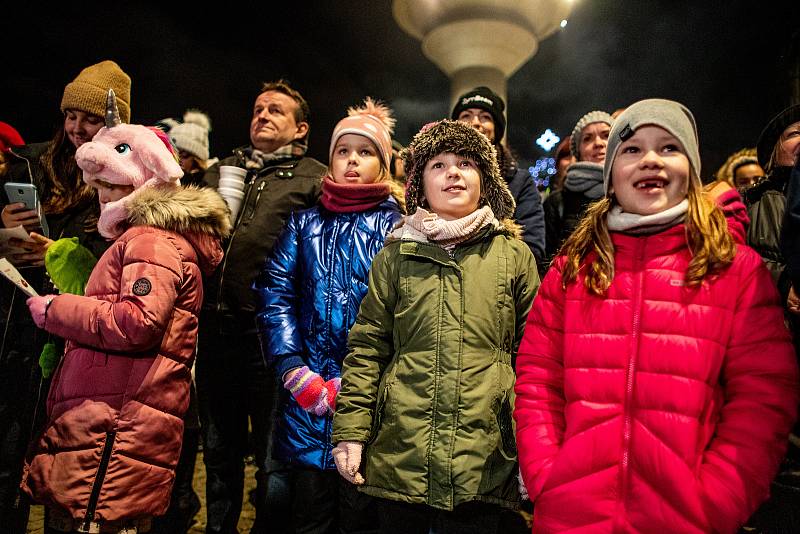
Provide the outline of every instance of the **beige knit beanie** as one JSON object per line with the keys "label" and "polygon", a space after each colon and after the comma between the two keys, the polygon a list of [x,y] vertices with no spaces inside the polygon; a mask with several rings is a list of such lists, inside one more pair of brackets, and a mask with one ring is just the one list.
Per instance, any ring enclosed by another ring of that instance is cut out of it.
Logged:
{"label": "beige knit beanie", "polygon": [[114,61],[106,60],[84,68],[76,78],[65,87],[60,108],[62,112],[68,109],[75,109],[102,117],[105,113],[108,89],[114,90],[121,120],[125,123],[130,123],[130,97],[131,79]]}

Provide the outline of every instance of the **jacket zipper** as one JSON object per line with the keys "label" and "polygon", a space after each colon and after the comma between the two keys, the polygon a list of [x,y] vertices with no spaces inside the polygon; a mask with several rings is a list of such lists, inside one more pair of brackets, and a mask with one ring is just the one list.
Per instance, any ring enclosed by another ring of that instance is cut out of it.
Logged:
{"label": "jacket zipper", "polygon": [[116,435],[116,431],[106,432],[106,438],[100,462],[92,489],[87,507],[86,515],[84,520],[83,529],[88,533],[90,525],[94,520],[99,495],[106,473]]}
{"label": "jacket zipper", "polygon": [[636,259],[634,266],[637,277],[637,283],[633,286],[636,290],[633,313],[630,354],[627,369],[624,412],[623,443],[623,451],[620,478],[619,506],[622,510],[617,515],[617,522],[614,531],[624,531],[621,522],[626,503],[629,481],[630,450],[632,435],[632,411],[636,366],[638,357],[641,322],[641,313],[644,276],[643,265],[643,258],[647,238],[645,237],[637,244]]}
{"label": "jacket zipper", "polygon": [[[217,312],[222,311],[222,296],[224,285],[224,278],[229,252],[235,239],[237,232],[245,218],[244,215],[250,199],[254,183],[261,176],[265,176],[274,169],[281,168],[282,164],[270,167],[266,167],[253,176],[248,185],[248,190],[245,198],[242,203],[242,207],[233,230],[226,246],[221,267],[219,282],[217,290],[216,307]],[[251,220],[255,217],[256,209],[262,193],[266,186],[266,180],[262,180],[257,189],[256,196],[251,215],[247,220]],[[244,158],[241,154],[237,153],[240,158]]]}

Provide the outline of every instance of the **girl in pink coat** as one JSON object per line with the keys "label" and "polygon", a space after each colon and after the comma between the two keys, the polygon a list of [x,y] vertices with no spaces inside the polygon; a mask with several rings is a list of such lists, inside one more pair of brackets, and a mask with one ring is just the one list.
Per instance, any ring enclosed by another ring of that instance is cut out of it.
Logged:
{"label": "girl in pink coat", "polygon": [[[758,254],[742,244],[742,222],[726,215],[702,191],[696,126],[690,110],[675,102],[655,99],[637,102],[618,117],[610,133],[604,172],[605,198],[597,202],[567,241],[542,284],[530,314],[518,354],[515,414],[521,473],[534,505],[533,532],[629,532],[734,533],[767,496],[796,416],[798,397],[798,369],[774,286]],[[726,205],[726,212],[742,214],[738,197]]]}
{"label": "girl in pink coat", "polygon": [[45,430],[31,446],[21,486],[32,498],[49,508],[47,532],[147,532],[153,517],[166,513],[182,442],[183,416],[189,402],[190,370],[195,353],[199,309],[203,298],[202,273],[210,273],[223,258],[219,240],[230,232],[229,212],[222,197],[210,189],[181,188],[177,180],[183,174],[165,136],[141,125],[118,124],[107,118],[107,125],[77,150],[76,161],[83,171],[83,179],[97,190],[102,209],[97,226],[104,237],[116,240],[97,263],[86,285],[85,296],[65,294],[29,298],[28,305],[36,325],[67,340],[65,353],[55,373],[47,402],[48,420]]}

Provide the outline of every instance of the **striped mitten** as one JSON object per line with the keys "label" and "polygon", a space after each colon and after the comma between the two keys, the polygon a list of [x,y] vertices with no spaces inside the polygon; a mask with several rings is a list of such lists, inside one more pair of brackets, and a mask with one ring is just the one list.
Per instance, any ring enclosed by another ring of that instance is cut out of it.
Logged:
{"label": "striped mitten", "polygon": [[284,383],[284,387],[290,392],[301,407],[305,410],[316,415],[321,416],[325,415],[329,410],[328,401],[328,390],[325,383],[320,375],[311,371],[307,366],[296,369]]}

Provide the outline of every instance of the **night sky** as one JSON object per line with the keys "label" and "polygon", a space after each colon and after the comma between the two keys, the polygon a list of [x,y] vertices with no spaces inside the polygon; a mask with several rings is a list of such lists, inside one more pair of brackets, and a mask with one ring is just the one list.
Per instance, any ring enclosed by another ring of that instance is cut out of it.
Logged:
{"label": "night sky", "polygon": [[[287,78],[305,95],[312,109],[310,154],[325,162],[331,129],[349,107],[368,95],[384,100],[394,108],[398,121],[396,136],[405,145],[422,124],[449,114],[449,79],[422,55],[420,43],[403,32],[392,18],[390,1],[341,1],[287,2],[283,9],[265,1],[255,8],[240,2],[216,2],[212,11],[198,11],[199,4],[71,3],[65,7],[5,9],[0,24],[4,53],[0,119],[14,125],[30,143],[49,139],[61,117],[58,109],[63,89],[85,65],[112,58],[132,77],[132,122],[150,124],[164,117],[180,117],[187,107],[201,108],[211,116],[211,155],[227,156],[232,148],[247,143],[251,107],[262,81]],[[580,116],[593,108],[610,111],[646,97],[672,98],[689,106],[699,122],[704,177],[714,172],[730,152],[755,143],[768,118],[789,104],[788,59],[793,33],[800,31],[800,9],[797,2],[578,0],[566,28],[541,43],[538,53],[509,80],[509,144],[527,162],[544,154],[532,141],[547,127],[566,136]]]}

